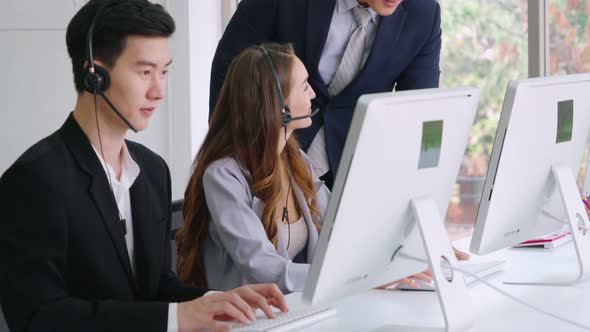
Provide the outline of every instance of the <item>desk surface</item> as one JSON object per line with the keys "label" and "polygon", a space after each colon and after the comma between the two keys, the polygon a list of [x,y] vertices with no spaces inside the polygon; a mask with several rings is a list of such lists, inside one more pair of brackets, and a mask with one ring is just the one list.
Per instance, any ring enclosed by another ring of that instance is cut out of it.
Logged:
{"label": "desk surface", "polygon": [[[577,322],[590,326],[590,282],[586,281],[573,286],[524,286],[506,285],[501,282],[513,275],[531,275],[538,272],[555,271],[566,267],[571,268],[575,258],[574,248],[571,242],[553,250],[524,248],[504,250],[493,254],[488,257],[506,259],[506,265],[503,271],[485,278],[490,282],[513,295],[537,307]],[[436,292],[415,292],[387,290],[371,290],[341,300],[330,305],[337,310],[337,316],[308,327],[303,331],[382,331],[383,326],[390,324],[417,325],[436,327],[444,327],[444,321]],[[480,282],[475,282],[468,287],[471,304],[475,317],[474,331],[581,331],[581,329],[549,317],[518,304],[491,289]],[[300,292],[286,296],[291,310],[295,310],[302,305]],[[459,249],[468,248],[468,238],[454,243]]]}

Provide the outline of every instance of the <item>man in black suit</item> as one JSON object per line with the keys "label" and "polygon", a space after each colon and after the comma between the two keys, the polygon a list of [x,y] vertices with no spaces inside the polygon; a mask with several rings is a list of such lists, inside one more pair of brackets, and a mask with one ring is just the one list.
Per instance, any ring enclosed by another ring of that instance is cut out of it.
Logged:
{"label": "man in black suit", "polygon": [[78,96],[75,108],[60,129],[31,147],[0,177],[0,302],[11,331],[192,331],[202,328],[225,331],[229,327],[218,320],[231,319],[247,322],[254,318],[253,308],[261,308],[272,318],[271,305],[287,310],[283,296],[275,285],[246,286],[224,293],[205,294],[208,290],[182,285],[170,269],[169,233],[171,214],[171,194],[169,170],[163,159],[140,144],[125,140],[128,128],[144,130],[159,103],[165,96],[166,76],[171,60],[168,38],[175,31],[174,21],[162,7],[145,0],[90,0],[75,16],[69,24],[66,38]]}

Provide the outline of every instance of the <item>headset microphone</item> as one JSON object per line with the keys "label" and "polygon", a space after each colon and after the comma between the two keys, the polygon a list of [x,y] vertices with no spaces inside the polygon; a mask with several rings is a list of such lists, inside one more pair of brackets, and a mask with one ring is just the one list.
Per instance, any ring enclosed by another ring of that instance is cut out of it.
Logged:
{"label": "headset microphone", "polygon": [[100,92],[98,93],[111,108],[119,117],[132,131],[136,133],[138,132],[132,125],[116,108],[110,101],[103,92]]}
{"label": "headset microphone", "polygon": [[116,108],[104,94],[110,85],[110,76],[107,70],[100,66],[95,65],[93,57],[92,40],[93,32],[97,19],[109,4],[108,3],[99,8],[92,21],[86,36],[87,46],[87,54],[88,68],[84,69],[82,80],[83,86],[86,91],[94,95],[94,110],[99,147],[103,165],[107,175],[109,186],[113,195],[114,202],[117,207],[117,212],[124,237],[127,235],[127,229],[126,222],[121,213],[116,199],[114,193],[111,177],[104,154],[97,109],[97,95],[100,95],[114,112],[123,120],[130,129],[137,133],[137,131],[130,123]]}
{"label": "headset microphone", "polygon": [[287,106],[282,92],[279,74],[272,60],[270,53],[265,46],[258,46],[262,51],[269,65],[273,77],[276,82],[277,92],[278,97],[281,104],[281,123],[284,129],[287,157],[289,164],[289,179],[287,193],[282,215],[282,221],[287,223],[288,230],[288,240],[286,248],[289,250],[291,234],[290,227],[291,221],[289,220],[288,205],[293,178],[293,167],[289,149],[287,134],[287,128],[291,121],[303,119],[312,117],[319,112],[318,108],[311,113],[304,116],[293,117],[288,106]]}
{"label": "headset microphone", "polygon": [[316,115],[320,110],[319,108],[316,108],[313,112],[307,115],[302,116],[292,117],[291,116],[290,121],[299,120],[303,119],[310,118]]}

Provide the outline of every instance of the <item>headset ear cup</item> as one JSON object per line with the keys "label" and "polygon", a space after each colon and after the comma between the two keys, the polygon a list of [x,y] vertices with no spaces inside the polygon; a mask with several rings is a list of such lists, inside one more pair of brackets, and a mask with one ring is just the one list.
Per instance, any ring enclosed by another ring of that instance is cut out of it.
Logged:
{"label": "headset ear cup", "polygon": [[85,90],[90,93],[103,93],[109,88],[110,84],[110,76],[108,72],[104,67],[94,65],[95,73],[90,73],[89,69],[85,69],[83,76],[83,85]]}
{"label": "headset ear cup", "polygon": [[283,111],[281,120],[284,127],[287,127],[290,123],[292,120],[292,116],[290,111],[288,107],[285,106],[284,110]]}

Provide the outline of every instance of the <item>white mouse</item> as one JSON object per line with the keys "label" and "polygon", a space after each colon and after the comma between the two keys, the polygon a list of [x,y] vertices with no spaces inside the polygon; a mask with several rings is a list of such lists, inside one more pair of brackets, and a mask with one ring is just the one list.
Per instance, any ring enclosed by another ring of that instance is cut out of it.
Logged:
{"label": "white mouse", "polygon": [[422,279],[413,279],[418,287],[416,288],[411,287],[408,285],[400,283],[393,287],[393,289],[400,290],[421,291],[436,291],[436,287],[434,283],[434,281],[429,282],[421,280]]}

